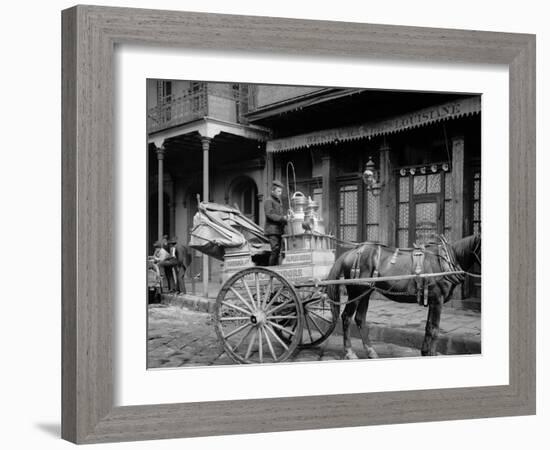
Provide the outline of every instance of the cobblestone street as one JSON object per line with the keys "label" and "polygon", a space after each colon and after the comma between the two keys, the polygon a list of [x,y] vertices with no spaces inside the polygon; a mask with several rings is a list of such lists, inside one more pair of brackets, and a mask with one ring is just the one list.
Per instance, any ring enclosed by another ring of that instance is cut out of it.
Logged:
{"label": "cobblestone street", "polygon": [[[232,364],[236,364],[227,357],[218,341],[210,314],[170,305],[156,304],[149,305],[148,326],[148,368],[154,368]],[[340,360],[343,356],[342,336],[335,334],[317,348],[298,351],[289,361],[295,362],[333,360]],[[420,352],[416,349],[386,343],[374,342],[374,347],[380,358],[403,357],[415,357],[420,356]],[[366,358],[361,341],[355,338],[351,342],[359,358]]]}

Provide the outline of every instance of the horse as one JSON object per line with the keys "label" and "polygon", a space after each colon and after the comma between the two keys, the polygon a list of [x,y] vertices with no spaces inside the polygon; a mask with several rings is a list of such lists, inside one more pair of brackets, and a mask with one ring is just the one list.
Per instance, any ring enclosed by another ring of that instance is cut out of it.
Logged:
{"label": "horse", "polygon": [[189,246],[182,244],[177,244],[175,253],[177,260],[177,273],[179,292],[185,295],[186,290],[184,278],[187,270],[190,266],[192,261],[192,250]]}
{"label": "horse", "polygon": [[[450,299],[455,288],[465,280],[464,271],[468,271],[477,261],[481,266],[481,236],[471,235],[450,244],[440,235],[437,242],[411,249],[401,249],[374,243],[365,243],[354,249],[347,251],[336,260],[328,275],[327,280],[338,280],[343,274],[345,279],[396,276],[397,280],[377,281],[367,284],[346,284],[348,299],[341,315],[345,355],[346,359],[358,359],[351,345],[349,326],[353,316],[360,333],[364,348],[369,359],[378,357],[369,339],[366,318],[370,296],[375,291],[381,292],[388,299],[405,303],[419,302],[429,307],[424,339],[421,349],[422,356],[435,356],[442,306]],[[337,309],[340,304],[340,285],[333,284],[327,287],[327,294]],[[431,277],[409,277],[415,275],[447,272],[445,276]],[[410,275],[405,279],[398,279],[404,275]]]}

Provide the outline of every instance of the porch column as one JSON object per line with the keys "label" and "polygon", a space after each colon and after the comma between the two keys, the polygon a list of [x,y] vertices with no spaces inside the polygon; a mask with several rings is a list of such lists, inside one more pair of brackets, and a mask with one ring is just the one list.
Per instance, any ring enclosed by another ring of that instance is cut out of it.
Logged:
{"label": "porch column", "polygon": [[452,159],[451,174],[453,198],[452,201],[453,207],[451,237],[451,243],[460,239],[464,236],[464,223],[465,219],[464,196],[464,137],[460,135],[452,137]]}
{"label": "porch column", "polygon": [[[464,234],[465,212],[464,203],[465,199],[464,192],[464,174],[465,170],[464,163],[465,159],[464,154],[464,136],[460,135],[456,135],[451,138],[452,146],[452,164],[451,169],[452,191],[453,195],[452,202],[452,226],[450,234],[450,241],[454,242],[462,238]],[[467,284],[466,282],[455,289],[452,296],[453,301],[465,298],[465,288]]]}
{"label": "porch column", "polygon": [[158,164],[158,239],[161,240],[163,235],[163,192],[164,188],[163,173],[163,163],[164,159],[165,151],[164,147],[157,147],[156,151]]}
{"label": "porch column", "polygon": [[337,231],[337,187],[335,181],[335,168],[329,149],[321,157],[322,165],[321,163],[323,198],[322,212],[326,233],[336,236]]}
{"label": "porch column", "polygon": [[[209,153],[211,138],[207,137],[202,137],[201,139],[203,154],[203,183],[202,202],[209,202]],[[207,255],[203,255],[202,268],[203,293],[204,297],[208,297],[209,269],[209,259]]]}
{"label": "porch column", "polygon": [[391,161],[390,154],[391,148],[384,142],[379,150],[380,178],[381,187],[379,201],[379,241],[384,244],[389,245],[394,245],[396,237],[396,182],[395,175]]}
{"label": "porch column", "polygon": [[256,197],[256,206],[258,209],[258,215],[259,221],[258,226],[260,226],[263,230],[265,226],[265,216],[263,207],[264,201],[264,194],[259,193]]}
{"label": "porch column", "polygon": [[262,229],[265,225],[265,216],[263,206],[263,200],[269,198],[270,198],[271,188],[272,181],[275,179],[273,155],[272,153],[266,153],[265,159],[264,176],[264,183],[262,187],[262,192],[258,194],[259,202],[259,218],[260,216],[259,224]]}

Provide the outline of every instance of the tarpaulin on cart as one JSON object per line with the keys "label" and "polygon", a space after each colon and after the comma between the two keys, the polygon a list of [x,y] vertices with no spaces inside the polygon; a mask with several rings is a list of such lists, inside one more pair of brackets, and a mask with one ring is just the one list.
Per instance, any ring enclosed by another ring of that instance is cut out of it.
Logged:
{"label": "tarpaulin on cart", "polygon": [[240,249],[253,255],[269,251],[269,242],[262,229],[241,213],[238,209],[225,205],[213,203],[201,202],[197,213],[194,218],[189,245],[193,248],[217,259],[223,260],[226,249]]}

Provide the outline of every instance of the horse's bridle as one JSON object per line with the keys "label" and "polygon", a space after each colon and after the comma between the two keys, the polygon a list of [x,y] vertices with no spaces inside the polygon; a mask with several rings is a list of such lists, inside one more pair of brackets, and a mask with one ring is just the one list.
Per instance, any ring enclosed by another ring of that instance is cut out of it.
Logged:
{"label": "horse's bridle", "polygon": [[[449,243],[444,235],[439,235],[439,239],[446,255],[446,256],[441,255],[437,254],[438,257],[446,261],[452,271],[463,271],[463,269],[457,261],[454,253]],[[458,284],[464,280],[464,276],[456,274],[449,277],[446,277],[448,281],[452,282],[454,284]]]}
{"label": "horse's bridle", "polygon": [[477,239],[477,243],[473,251],[474,256],[476,260],[480,267],[482,266],[481,260],[478,256],[478,251],[480,251],[481,243],[481,239]]}

